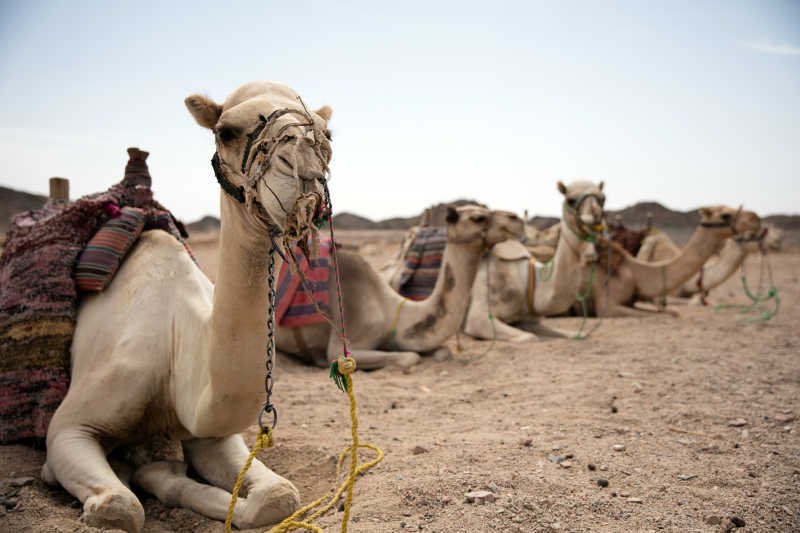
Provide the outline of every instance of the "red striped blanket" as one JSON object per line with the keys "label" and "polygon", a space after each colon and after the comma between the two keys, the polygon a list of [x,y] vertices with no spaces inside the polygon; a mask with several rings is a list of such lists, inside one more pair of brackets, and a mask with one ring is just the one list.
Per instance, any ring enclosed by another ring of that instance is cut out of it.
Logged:
{"label": "red striped blanket", "polygon": [[284,262],[280,271],[276,293],[276,311],[275,315],[276,323],[285,327],[295,327],[326,322],[325,317],[321,316],[314,305],[314,301],[320,309],[327,314],[329,310],[329,269],[331,249],[331,239],[323,239],[320,243],[318,257],[309,262],[299,247],[295,247],[294,254],[300,259],[300,265],[307,279],[307,290],[313,294],[313,298],[305,291],[299,274],[290,272],[289,266]]}
{"label": "red striped blanket", "polygon": [[411,300],[424,300],[433,292],[440,269],[447,240],[447,228],[421,228],[416,235],[405,259],[405,266],[398,291],[402,295]]}

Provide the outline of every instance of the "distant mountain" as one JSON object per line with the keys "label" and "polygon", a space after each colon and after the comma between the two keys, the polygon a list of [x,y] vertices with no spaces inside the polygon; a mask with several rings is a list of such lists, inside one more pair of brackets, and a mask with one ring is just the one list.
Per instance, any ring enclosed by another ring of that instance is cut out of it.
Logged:
{"label": "distant mountain", "polygon": [[41,208],[48,198],[44,196],[23,192],[0,186],[0,233],[4,233],[8,230],[12,216],[21,212]]}
{"label": "distant mountain", "polygon": [[206,215],[201,219],[186,225],[187,231],[190,233],[196,233],[212,231],[217,231],[220,227],[220,219],[214,216]]}
{"label": "distant mountain", "polygon": [[[619,214],[624,224],[633,229],[644,226],[648,213],[653,213],[654,227],[679,229],[694,228],[699,222],[699,215],[695,209],[684,212],[670,209],[655,201],[638,202],[632,206],[616,211],[607,211],[610,221]],[[8,229],[11,217],[19,212],[39,208],[46,202],[47,197],[20,191],[0,186],[0,233],[5,233]],[[422,214],[410,217],[396,217],[378,221],[374,221],[356,214],[346,212],[335,215],[334,220],[336,227],[343,229],[407,229],[419,223]],[[451,206],[459,206],[471,204],[484,205],[473,200],[461,199],[451,202],[443,202],[431,206],[431,225],[440,226],[445,224],[446,207]],[[763,222],[785,230],[800,230],[800,215],[775,214],[761,218]],[[186,226],[189,231],[197,233],[218,230],[220,226],[219,218],[212,216],[207,216]],[[558,218],[546,216],[533,216],[528,222],[540,230],[558,222]]]}

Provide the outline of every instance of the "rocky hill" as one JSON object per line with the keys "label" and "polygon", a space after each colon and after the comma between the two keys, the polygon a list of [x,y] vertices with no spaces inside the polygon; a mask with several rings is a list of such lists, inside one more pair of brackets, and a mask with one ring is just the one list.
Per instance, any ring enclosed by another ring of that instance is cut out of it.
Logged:
{"label": "rocky hill", "polygon": [[47,197],[20,191],[0,186],[0,233],[5,233],[8,229],[12,216],[20,212],[40,208],[47,201]]}
{"label": "rocky hill", "polygon": [[[670,209],[656,202],[647,201],[616,211],[607,211],[611,220],[617,215],[621,215],[623,223],[630,228],[639,228],[645,224],[648,213],[652,213],[654,218],[654,226],[659,228],[688,229],[694,228],[699,223],[699,216],[695,208],[685,212]],[[14,214],[24,211],[41,207],[48,198],[43,196],[20,191],[0,186],[0,233],[5,233]],[[343,229],[406,229],[419,223],[422,214],[410,217],[398,217],[375,221],[356,214],[345,212],[334,216],[336,227]],[[431,206],[431,225],[443,226],[447,207],[471,204],[484,205],[473,200],[461,199],[451,202],[442,202]],[[800,230],[800,215],[778,214],[764,217],[763,221],[778,228],[791,231]],[[213,216],[207,216],[186,226],[190,232],[204,232],[217,230],[220,224],[219,219]],[[558,218],[547,216],[533,216],[528,222],[540,230],[558,222]]]}

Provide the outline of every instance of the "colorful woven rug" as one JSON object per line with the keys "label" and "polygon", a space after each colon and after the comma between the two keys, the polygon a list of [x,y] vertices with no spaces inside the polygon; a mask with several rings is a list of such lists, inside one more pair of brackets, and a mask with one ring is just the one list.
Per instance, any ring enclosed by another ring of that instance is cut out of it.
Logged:
{"label": "colorful woven rug", "polygon": [[[305,291],[300,275],[296,273],[291,273],[288,265],[284,262],[280,271],[276,293],[276,308],[275,319],[280,326],[295,327],[326,322],[326,318],[317,311],[317,307],[327,314],[329,310],[329,270],[331,247],[331,239],[322,239],[319,248],[318,257],[309,262],[299,247],[295,247],[294,254],[300,259],[300,265],[307,280]],[[311,296],[306,291],[313,293],[313,301]]]}
{"label": "colorful woven rug", "polygon": [[405,259],[405,267],[402,273],[398,292],[405,297],[412,300],[424,300],[433,292],[440,269],[447,240],[447,228],[421,228],[416,235]]}
{"label": "colorful woven rug", "polygon": [[[130,158],[122,181],[105,192],[87,196],[71,203],[59,205],[49,203],[39,210],[20,213],[13,218],[0,259],[0,444],[32,437],[45,438],[50,419],[67,392],[69,384],[70,349],[79,300],[74,274],[77,259],[97,230],[113,216],[116,206],[134,206],[149,186],[150,179],[145,160],[148,154],[137,149],[129,149]],[[148,196],[146,202],[138,207],[157,214],[150,222],[156,226],[165,224],[164,214],[170,219],[176,237],[183,242],[180,223]]]}

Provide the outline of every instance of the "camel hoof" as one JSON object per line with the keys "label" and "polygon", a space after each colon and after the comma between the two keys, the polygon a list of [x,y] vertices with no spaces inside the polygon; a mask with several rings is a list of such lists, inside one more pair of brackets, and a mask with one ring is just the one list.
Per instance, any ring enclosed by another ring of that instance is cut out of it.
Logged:
{"label": "camel hoof", "polygon": [[453,358],[452,350],[448,347],[440,347],[434,351],[432,355],[434,361],[439,362],[444,362],[449,360]]}
{"label": "camel hoof", "polygon": [[233,520],[238,529],[248,529],[266,526],[279,522],[294,513],[300,505],[299,493],[292,483],[283,478],[280,482],[265,489],[256,489],[250,491],[244,501],[243,510],[239,517]]}
{"label": "camel hoof", "polygon": [[415,352],[397,352],[393,359],[393,363],[403,368],[409,368],[421,362],[421,358],[419,354]]}
{"label": "camel hoof", "polygon": [[107,491],[90,497],[84,502],[84,510],[81,520],[91,527],[110,529],[120,529],[132,533],[140,533],[144,525],[145,515],[142,505],[133,495],[111,491]]}
{"label": "camel hoof", "polygon": [[507,339],[509,342],[520,343],[535,341],[538,341],[538,337],[536,335],[529,333],[518,335]]}

